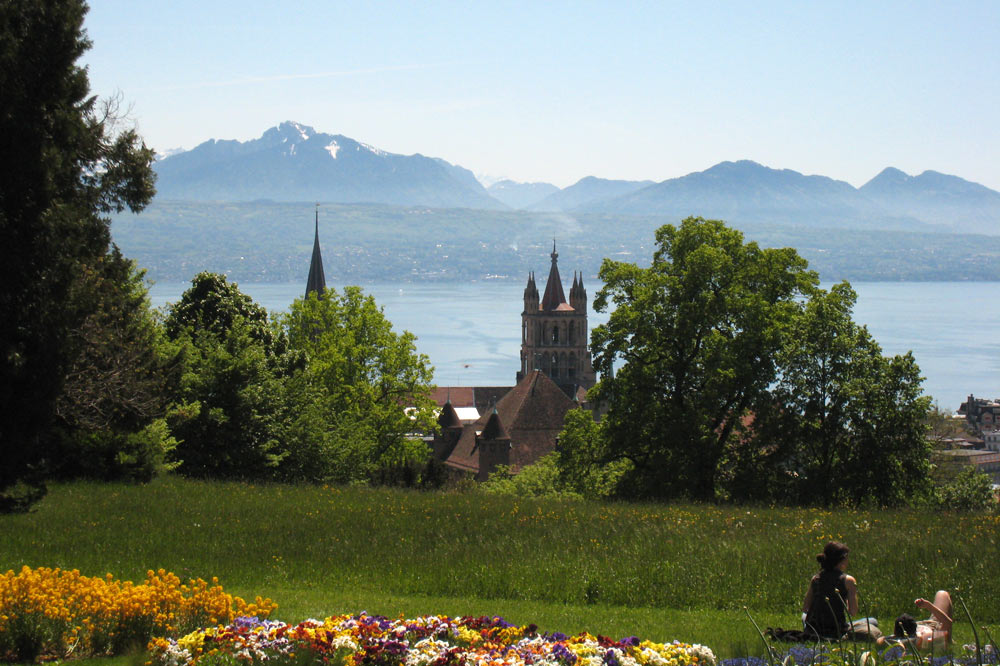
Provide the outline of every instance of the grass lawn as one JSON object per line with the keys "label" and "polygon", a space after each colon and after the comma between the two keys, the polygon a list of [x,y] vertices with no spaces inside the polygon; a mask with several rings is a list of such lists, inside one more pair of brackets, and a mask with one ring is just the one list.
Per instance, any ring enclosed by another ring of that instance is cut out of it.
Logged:
{"label": "grass lawn", "polygon": [[[277,618],[289,621],[364,610],[389,616],[426,614],[501,615],[515,623],[535,623],[544,630],[704,643],[722,657],[762,652],[760,640],[742,608],[747,607],[761,626],[796,627],[807,582],[816,569],[815,555],[829,538],[844,540],[852,549],[850,572],[858,579],[863,613],[878,616],[884,628],[902,611],[913,611],[912,599],[945,587],[965,600],[976,622],[1000,637],[1000,516],[931,515],[912,511],[852,511],[692,505],[612,504],[509,499],[472,493],[427,493],[382,489],[196,482],[167,477],[145,486],[85,483],[57,485],[30,514],[0,517],[0,571],[27,565],[74,568],[89,576],[106,574],[140,582],[148,569],[165,568],[183,577],[219,578],[226,590],[250,598],[260,594],[278,601]],[[955,642],[972,642],[971,626],[958,606]]]}

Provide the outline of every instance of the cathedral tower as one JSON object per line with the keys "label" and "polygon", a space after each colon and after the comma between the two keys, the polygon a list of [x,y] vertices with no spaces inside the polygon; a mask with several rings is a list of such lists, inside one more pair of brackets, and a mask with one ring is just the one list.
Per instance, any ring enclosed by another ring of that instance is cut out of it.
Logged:
{"label": "cathedral tower", "polygon": [[529,273],[527,285],[524,291],[524,310],[522,314],[522,334],[521,367],[517,375],[517,382],[536,368],[548,376],[570,396],[574,396],[578,388],[587,389],[594,385],[596,379],[588,346],[589,333],[587,323],[587,297],[582,275],[575,272],[568,303],[566,299],[557,265],[558,254],[553,242],[550,271],[541,302],[533,273]]}

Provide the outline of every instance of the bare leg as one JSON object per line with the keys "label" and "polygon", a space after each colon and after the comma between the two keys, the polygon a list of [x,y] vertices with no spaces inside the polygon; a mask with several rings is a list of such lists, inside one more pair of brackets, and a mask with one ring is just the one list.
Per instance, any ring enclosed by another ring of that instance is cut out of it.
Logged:
{"label": "bare leg", "polygon": [[934,605],[935,609],[932,612],[932,616],[940,622],[942,630],[946,637],[946,642],[950,643],[952,629],[953,619],[952,615],[953,609],[952,601],[949,592],[945,590],[940,590],[935,594]]}
{"label": "bare leg", "polygon": [[917,606],[926,610],[930,613],[933,619],[937,621],[940,626],[940,630],[935,632],[934,638],[938,638],[939,633],[944,640],[946,645],[950,644],[953,621],[952,614],[953,607],[950,595],[946,590],[939,590],[936,594],[933,603],[923,599],[918,599],[914,602]]}

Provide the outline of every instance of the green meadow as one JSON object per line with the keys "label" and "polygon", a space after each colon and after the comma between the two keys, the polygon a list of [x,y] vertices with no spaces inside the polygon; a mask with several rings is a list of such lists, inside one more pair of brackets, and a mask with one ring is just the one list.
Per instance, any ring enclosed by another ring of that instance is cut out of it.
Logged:
{"label": "green meadow", "polygon": [[[931,513],[914,510],[834,510],[671,504],[617,504],[508,498],[473,492],[424,492],[384,489],[202,482],[167,477],[146,485],[75,483],[52,486],[49,495],[29,514],[0,516],[0,570],[47,566],[141,581],[149,569],[164,568],[186,578],[217,576],[227,591],[246,597],[269,596],[280,605],[275,617],[289,621],[362,610],[391,616],[425,614],[502,615],[514,623],[535,623],[545,630],[701,642],[723,657],[763,651],[747,612],[763,627],[797,628],[807,581],[817,568],[814,558],[828,539],[842,540],[852,548],[849,572],[858,579],[862,612],[877,617],[889,630],[896,614],[913,610],[913,599],[946,587],[966,602],[975,621],[1000,637],[1000,516]],[[955,642],[972,642],[972,627],[959,603]]]}

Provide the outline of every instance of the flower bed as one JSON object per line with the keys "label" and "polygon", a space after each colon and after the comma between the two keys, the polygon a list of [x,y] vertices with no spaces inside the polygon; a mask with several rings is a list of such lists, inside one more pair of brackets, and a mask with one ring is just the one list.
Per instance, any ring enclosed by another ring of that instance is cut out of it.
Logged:
{"label": "flower bed", "polygon": [[725,659],[720,662],[720,666],[965,666],[994,665],[998,663],[997,651],[992,644],[982,646],[977,650],[977,645],[964,645],[953,654],[943,655],[922,654],[898,645],[876,649],[861,644],[851,645],[834,644],[822,646],[797,645],[782,651],[775,650],[770,658],[756,656]]}
{"label": "flower bed", "polygon": [[0,576],[0,660],[32,661],[40,657],[57,657],[117,654],[135,645],[144,646],[153,636],[176,635],[205,625],[231,622],[238,615],[249,614],[268,615],[276,606],[271,600],[258,597],[252,604],[226,593],[214,578],[210,583],[198,578],[183,585],[177,576],[163,570],[148,572],[143,584],[117,580],[110,574],[102,578],[82,576],[79,571],[44,568],[33,569],[25,566],[17,573],[11,570]]}
{"label": "flower bed", "polygon": [[237,663],[320,663],[335,666],[715,666],[715,655],[707,647],[676,642],[661,644],[630,637],[618,641],[584,633],[572,637],[557,633],[539,633],[535,625],[515,626],[498,617],[462,618],[431,616],[395,620],[363,614],[330,617],[323,621],[309,620],[296,625],[244,617],[227,626],[199,630],[177,639],[158,639],[151,642],[152,663],[156,666],[208,666]]}

